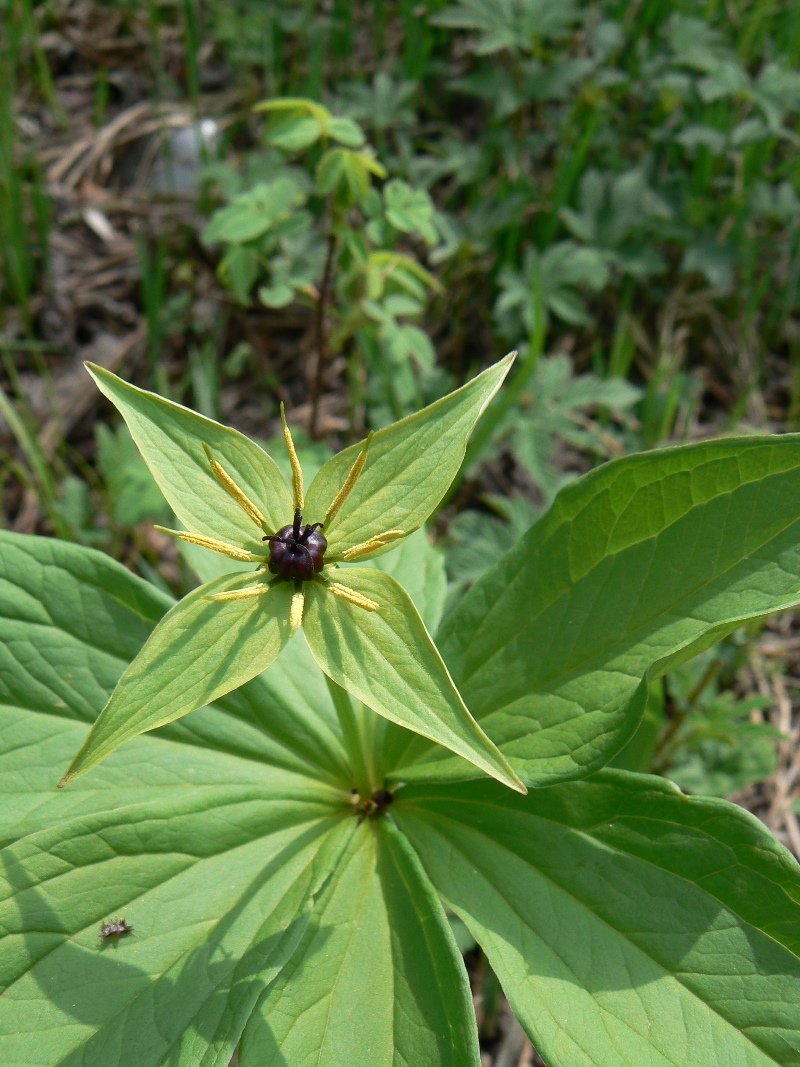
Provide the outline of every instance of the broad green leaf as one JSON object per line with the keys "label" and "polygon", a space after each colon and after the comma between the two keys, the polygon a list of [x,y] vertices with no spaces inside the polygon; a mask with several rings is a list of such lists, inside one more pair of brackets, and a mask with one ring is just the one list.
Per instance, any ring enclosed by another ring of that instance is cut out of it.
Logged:
{"label": "broad green leaf", "polygon": [[320,582],[307,585],[304,631],[312,653],[320,668],[335,682],[385,718],[454,750],[475,766],[514,789],[524,788],[472,717],[452,681],[410,597],[396,581],[379,570],[356,567],[336,572],[336,580],[343,586],[379,606],[371,612],[329,592]]}
{"label": "broad green leaf", "polygon": [[319,902],[297,952],[262,1000],[244,1031],[240,1051],[240,1067],[278,1067],[311,1063],[320,1067],[479,1067],[480,1057],[467,975],[437,897],[408,841],[384,817],[375,823],[363,822]]}
{"label": "broad green leaf", "polygon": [[171,609],[158,624],[135,659],[126,670],[64,778],[62,785],[90,769],[130,738],[173,721],[221,697],[254,678],[271,664],[291,636],[289,617],[293,587],[288,583],[276,583],[265,596],[221,603],[210,599],[212,595],[251,586],[253,576],[236,574],[218,579],[194,590]]}
{"label": "broad green leaf", "polygon": [[[48,716],[94,722],[126,668],[144,644],[156,623],[175,602],[102,553],[66,542],[0,531],[0,703]],[[340,783],[346,774],[346,760],[334,712],[321,674],[301,641],[290,642],[268,677],[259,677],[210,708],[198,709],[190,718],[159,729],[159,735],[189,746],[224,752],[267,765]],[[52,785],[82,741],[82,735],[71,752],[51,765]],[[214,553],[197,550],[207,564],[223,558]],[[190,752],[182,756],[190,767],[203,754]]]}
{"label": "broad green leaf", "polygon": [[445,903],[462,918],[485,951],[517,1015],[549,1067],[786,1067],[800,1063],[800,867],[752,815],[724,801],[686,797],[664,779],[606,770],[590,780],[535,791],[523,799],[490,783],[408,787],[399,793],[392,814],[411,841]]}
{"label": "broad green leaf", "polygon": [[181,522],[188,530],[243,546],[254,552],[264,552],[261,531],[213,476],[202,445],[207,444],[215,458],[262,513],[271,529],[278,529],[290,521],[293,513],[291,493],[276,464],[260,447],[239,433],[172,402],[128,384],[107,370],[93,365],[87,365],[100,390],[111,400],[123,416],[137,445],[161,490]]}
{"label": "broad green leaf", "polygon": [[[375,434],[370,445],[366,465],[354,489],[327,533],[331,554],[341,552],[389,530],[403,530],[409,533],[422,525],[445,495],[463,460],[468,437],[481,414],[499,388],[509,370],[514,357],[509,355],[458,390],[417,413]],[[307,493],[305,514],[310,521],[321,521],[343,484],[363,446],[355,445],[339,453],[318,472]]]}
{"label": "broad green leaf", "polygon": [[[791,606],[800,601],[800,436],[729,439],[662,450],[614,461],[564,488],[549,511],[494,568],[475,584],[438,633],[442,653],[467,704],[527,784],[545,784],[586,775],[604,765],[634,733],[646,702],[648,681],[705,648],[742,623]],[[409,781],[416,775],[465,777],[468,769],[452,762],[403,769],[396,776]],[[440,753],[422,754],[417,747],[403,759],[439,759]]]}
{"label": "broad green leaf", "polygon": [[[342,820],[326,789],[271,790],[263,784],[170,790],[162,799],[77,818],[19,841],[0,852],[0,927],[4,934],[0,956],[0,1039],[5,1067],[160,1067],[164,1064],[221,1067],[227,1063],[253,1005],[290,955],[308,920],[306,901],[320,888],[355,822]],[[122,915],[135,929],[114,947],[99,940],[100,924]]]}
{"label": "broad green leaf", "polygon": [[[281,785],[290,790],[307,783],[299,774],[268,764],[261,759],[231,754],[224,749],[232,747],[225,727],[238,727],[235,719],[217,712],[212,722],[218,749],[164,739],[159,734],[135,739],[100,765],[91,775],[76,781],[68,790],[57,790],[58,776],[84,742],[88,730],[83,724],[54,716],[0,705],[0,846],[78,816],[165,797],[170,791],[176,796],[188,789],[234,784],[264,786],[273,790]],[[348,781],[340,770],[340,781]]]}

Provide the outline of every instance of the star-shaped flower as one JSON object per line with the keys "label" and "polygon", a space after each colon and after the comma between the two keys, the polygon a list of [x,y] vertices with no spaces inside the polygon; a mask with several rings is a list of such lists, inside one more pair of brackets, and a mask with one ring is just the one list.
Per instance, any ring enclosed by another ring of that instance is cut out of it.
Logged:
{"label": "star-shaped flower", "polygon": [[136,388],[99,367],[88,365],[99,387],[119,409],[165,497],[186,529],[167,531],[182,540],[252,566],[211,581],[192,591],[166,614],[124,674],[61,784],[81,775],[130,738],[181,717],[240,686],[266,669],[301,626],[316,662],[329,678],[382,716],[443,745],[509,786],[524,792],[524,786],[468,711],[408,594],[385,571],[350,565],[389,551],[421,526],[440,502],[461,465],[470,431],[508,372],[513,354],[437,403],[343,451],[323,466],[305,494],[302,470],[284,417],[284,435],[292,470],[291,490],[271,457],[247,437],[154,394]]}

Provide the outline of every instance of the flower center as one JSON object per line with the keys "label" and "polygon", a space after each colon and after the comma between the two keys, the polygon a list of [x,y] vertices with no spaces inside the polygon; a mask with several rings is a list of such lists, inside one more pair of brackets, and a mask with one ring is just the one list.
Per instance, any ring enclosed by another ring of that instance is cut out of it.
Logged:
{"label": "flower center", "polygon": [[286,580],[307,581],[312,579],[316,573],[323,569],[325,552],[328,546],[327,540],[321,531],[322,523],[303,525],[302,510],[296,507],[293,523],[282,528],[275,534],[266,536],[262,539],[269,542],[270,550],[268,567],[271,572]]}

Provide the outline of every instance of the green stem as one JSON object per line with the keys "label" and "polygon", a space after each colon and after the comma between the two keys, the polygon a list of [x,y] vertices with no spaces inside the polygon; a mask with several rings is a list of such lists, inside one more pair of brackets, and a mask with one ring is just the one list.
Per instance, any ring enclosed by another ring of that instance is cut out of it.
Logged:
{"label": "green stem", "polygon": [[357,717],[349,694],[335,682],[326,676],[326,681],[337,715],[342,730],[345,747],[353,776],[354,787],[363,799],[369,799],[375,791],[366,756],[366,749]]}

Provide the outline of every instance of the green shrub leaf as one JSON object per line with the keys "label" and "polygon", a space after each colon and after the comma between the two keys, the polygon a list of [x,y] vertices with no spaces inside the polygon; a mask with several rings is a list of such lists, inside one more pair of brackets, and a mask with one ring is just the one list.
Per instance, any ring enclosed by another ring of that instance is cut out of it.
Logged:
{"label": "green shrub leaf", "polygon": [[257,183],[251,190],[236,197],[231,204],[217,211],[202,234],[202,240],[208,244],[220,241],[243,242],[254,240],[270,230],[279,219],[285,216],[305,200],[302,190],[290,177],[280,177],[268,182]]}
{"label": "green shrub leaf", "polygon": [[394,579],[379,570],[356,567],[336,575],[338,583],[379,606],[372,612],[335,595],[318,583],[308,585],[304,631],[313,655],[321,669],[339,685],[387,719],[435,741],[469,760],[473,765],[515,789],[524,788],[499,753],[474,720],[457,691],[410,597]]}
{"label": "green shrub leaf", "polygon": [[405,838],[383,818],[373,827],[363,823],[319,901],[297,952],[262,999],[245,1030],[240,1049],[240,1067],[271,1067],[312,1062],[317,1067],[394,1067],[398,1064],[412,1064],[416,1067],[478,1067],[480,1059],[470,991],[465,970],[437,896]]}
{"label": "green shrub leaf", "polygon": [[606,771],[587,781],[535,791],[523,799],[490,783],[455,786],[409,786],[400,793],[392,813],[419,853],[428,874],[449,908],[463,919],[488,956],[516,1014],[549,1067],[708,1067],[768,1067],[798,1063],[800,1046],[800,867],[753,816],[724,801],[685,797],[666,780],[620,771]]}

